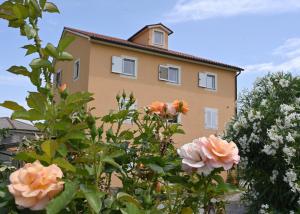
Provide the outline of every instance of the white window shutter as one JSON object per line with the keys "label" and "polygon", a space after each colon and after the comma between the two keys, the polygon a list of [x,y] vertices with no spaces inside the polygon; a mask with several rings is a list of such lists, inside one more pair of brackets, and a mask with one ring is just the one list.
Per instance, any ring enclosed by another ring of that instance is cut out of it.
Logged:
{"label": "white window shutter", "polygon": [[209,109],[205,109],[205,128],[211,128],[211,111]]}
{"label": "white window shutter", "polygon": [[212,116],[212,127],[213,129],[217,129],[218,127],[218,111],[217,110],[213,110],[212,112],[211,110]]}
{"label": "white window shutter", "polygon": [[118,74],[122,73],[123,63],[122,61],[124,60],[120,57],[116,56],[112,56],[112,72],[115,73],[120,73]]}
{"label": "white window shutter", "polygon": [[168,70],[169,70],[168,66],[166,66],[160,65],[159,68],[159,80],[165,80],[167,81],[169,77]]}
{"label": "white window shutter", "polygon": [[207,88],[206,87],[206,73],[200,73],[199,71],[198,75],[198,79],[199,87]]}

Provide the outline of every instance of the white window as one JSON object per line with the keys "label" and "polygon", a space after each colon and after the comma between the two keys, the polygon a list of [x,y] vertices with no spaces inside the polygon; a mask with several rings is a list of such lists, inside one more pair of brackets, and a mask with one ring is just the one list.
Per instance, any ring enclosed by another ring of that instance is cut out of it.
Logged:
{"label": "white window", "polygon": [[216,74],[208,73],[199,73],[198,76],[198,83],[199,87],[207,88],[208,89],[213,90],[217,90],[217,78]]}
{"label": "white window", "polygon": [[160,65],[159,68],[159,80],[167,81],[173,83],[179,84],[180,82],[180,71],[179,67],[169,66]]}
{"label": "white window", "polygon": [[[126,105],[128,104],[129,100],[128,98],[125,98],[125,101],[122,97],[119,102],[120,104],[123,103],[123,107],[122,105],[121,110],[126,110]],[[132,110],[137,110],[137,101],[134,102],[136,103],[134,103],[129,107],[129,111]],[[132,118],[129,118],[125,120],[124,123],[129,124],[133,123],[132,122]]]}
{"label": "white window", "polygon": [[168,119],[168,123],[174,124],[178,124],[181,123],[181,114],[178,114],[177,116],[171,119]]}
{"label": "white window", "polygon": [[115,73],[121,74],[129,76],[136,76],[137,70],[137,61],[135,58],[123,57],[113,56],[112,59],[112,72]]}
{"label": "white window", "polygon": [[73,76],[73,80],[75,80],[79,79],[80,69],[80,60],[79,59],[75,61],[74,64]]}
{"label": "white window", "polygon": [[55,75],[55,82],[56,86],[61,86],[62,82],[62,70],[61,69],[57,71]]}
{"label": "white window", "polygon": [[153,37],[153,42],[156,46],[157,45],[163,46],[164,44],[164,32],[156,30],[154,30]]}
{"label": "white window", "polygon": [[218,110],[213,108],[205,108],[205,128],[208,129],[218,129]]}

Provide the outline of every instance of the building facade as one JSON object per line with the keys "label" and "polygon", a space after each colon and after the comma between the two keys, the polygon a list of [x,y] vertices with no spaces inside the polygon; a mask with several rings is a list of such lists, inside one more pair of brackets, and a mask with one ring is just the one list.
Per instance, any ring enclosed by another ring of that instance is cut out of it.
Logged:
{"label": "building facade", "polygon": [[189,105],[190,110],[187,115],[180,115],[176,121],[182,124],[186,134],[175,137],[175,142],[184,143],[201,136],[206,136],[210,134],[221,134],[227,123],[236,112],[236,92],[237,76],[243,69],[238,67],[178,52],[170,50],[168,38],[173,32],[162,23],[151,25],[147,25],[127,40],[107,36],[71,28],[64,28],[62,36],[71,35],[77,39],[66,49],[74,56],[74,61],[59,62],[55,65],[57,73],[56,80],[57,84],[66,83],[70,92],[87,91],[94,93],[95,100],[91,102],[89,107],[96,107],[94,113],[99,117],[118,107],[114,97],[123,91],[134,93],[137,101],[135,107],[140,109],[155,101],[171,102],[176,99],[185,100]]}

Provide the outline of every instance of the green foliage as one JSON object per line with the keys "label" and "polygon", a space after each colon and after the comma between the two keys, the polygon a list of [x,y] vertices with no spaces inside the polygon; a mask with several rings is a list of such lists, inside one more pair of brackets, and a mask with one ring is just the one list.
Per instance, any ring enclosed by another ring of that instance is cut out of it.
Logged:
{"label": "green foliage", "polygon": [[269,74],[256,82],[252,91],[244,93],[240,99],[240,108],[239,113],[235,119],[230,123],[226,134],[228,139],[236,142],[240,150],[241,160],[238,171],[241,182],[246,190],[246,198],[249,204],[249,213],[257,213],[261,210],[267,212],[272,211],[275,213],[299,212],[300,202],[300,179],[299,175],[300,171],[300,148],[299,144],[300,110],[300,81],[299,77],[294,77],[289,73],[280,73]]}
{"label": "green foliage", "polygon": [[[125,214],[140,213],[197,213],[202,206],[207,213],[215,205],[210,201],[212,197],[217,197],[230,189],[218,175],[220,171],[216,170],[209,176],[205,176],[194,173],[188,174],[181,169],[181,160],[178,155],[173,140],[173,136],[184,132],[180,124],[173,124],[168,121],[175,116],[163,116],[152,113],[147,109],[140,111],[132,108],[135,102],[133,94],[128,95],[124,92],[116,97],[118,109],[97,119],[92,113],[93,109],[87,109],[89,102],[93,100],[93,94],[86,92],[80,92],[69,94],[67,90],[58,89],[51,81],[55,72],[55,63],[74,59],[66,50],[75,38],[64,35],[57,46],[50,43],[44,45],[39,36],[38,22],[45,12],[58,13],[56,5],[45,0],[7,0],[0,5],[0,17],[8,22],[8,26],[20,29],[20,34],[33,43],[22,46],[26,51],[25,55],[35,55],[28,67],[20,66],[13,66],[7,70],[15,75],[22,75],[29,79],[37,89],[28,93],[27,100],[28,110],[12,101],[5,101],[0,105],[13,110],[12,118],[32,121],[42,134],[34,139],[27,140],[28,146],[22,147],[21,151],[16,154],[15,159],[27,162],[33,162],[38,160],[45,166],[55,164],[61,168],[63,172],[64,190],[50,201],[46,209],[47,214],[64,213],[121,213]],[[8,182],[6,177],[0,190],[0,206],[14,213],[18,212],[13,200],[6,187]],[[113,192],[112,184],[117,178],[123,183]],[[132,126],[125,125],[129,120]]]}

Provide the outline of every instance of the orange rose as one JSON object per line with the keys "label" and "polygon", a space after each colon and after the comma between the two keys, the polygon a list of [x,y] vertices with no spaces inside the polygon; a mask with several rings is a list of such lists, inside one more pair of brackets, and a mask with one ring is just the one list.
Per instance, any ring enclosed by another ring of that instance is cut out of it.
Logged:
{"label": "orange rose", "polygon": [[31,209],[32,210],[43,210],[52,198],[63,190],[63,186],[64,182],[59,180],[64,176],[61,170],[55,163],[45,168],[38,160],[33,163],[28,163],[22,168],[14,172],[10,176],[10,180],[11,184],[8,187],[10,193],[14,196],[16,204],[22,207]]}
{"label": "orange rose", "polygon": [[184,101],[175,100],[172,105],[173,105],[173,106],[176,110],[178,112],[185,114],[189,111],[188,104]]}
{"label": "orange rose", "polygon": [[238,154],[238,149],[235,143],[233,142],[228,143],[228,142],[212,135],[207,138],[203,137],[195,140],[191,143],[185,144],[181,148],[177,150],[178,153],[182,159],[182,167],[184,171],[191,172],[196,171],[200,174],[208,175],[214,168],[218,168],[222,167],[226,170],[229,170],[235,164],[239,164],[240,157]]}
{"label": "orange rose", "polygon": [[65,83],[59,87],[59,90],[61,93],[65,91],[67,87],[67,84]]}
{"label": "orange rose", "polygon": [[149,106],[150,112],[158,114],[164,114],[166,112],[167,106],[165,103],[157,101],[154,102]]}

